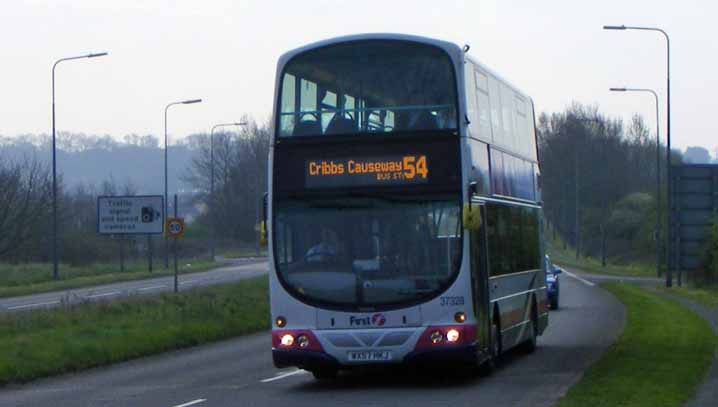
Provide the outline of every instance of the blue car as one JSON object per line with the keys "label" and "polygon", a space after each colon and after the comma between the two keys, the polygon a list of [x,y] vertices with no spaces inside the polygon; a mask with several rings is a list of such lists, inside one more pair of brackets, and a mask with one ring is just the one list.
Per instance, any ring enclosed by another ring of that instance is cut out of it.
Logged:
{"label": "blue car", "polygon": [[546,280],[547,292],[549,303],[551,309],[558,309],[559,305],[559,301],[560,285],[558,276],[563,270],[559,267],[555,265],[551,262],[550,258],[547,254],[545,257],[546,275]]}

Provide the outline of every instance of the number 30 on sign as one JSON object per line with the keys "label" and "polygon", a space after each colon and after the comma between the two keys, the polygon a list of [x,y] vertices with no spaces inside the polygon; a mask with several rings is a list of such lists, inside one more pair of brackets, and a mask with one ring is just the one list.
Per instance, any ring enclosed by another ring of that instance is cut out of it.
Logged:
{"label": "number 30 on sign", "polygon": [[185,229],[185,224],[183,218],[167,218],[165,226],[165,233],[167,237],[176,239],[182,237],[184,233]]}

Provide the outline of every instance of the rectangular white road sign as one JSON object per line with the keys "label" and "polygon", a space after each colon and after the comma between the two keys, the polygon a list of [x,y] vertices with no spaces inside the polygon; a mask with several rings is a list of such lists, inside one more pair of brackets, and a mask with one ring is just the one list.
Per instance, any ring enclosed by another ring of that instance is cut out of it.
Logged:
{"label": "rectangular white road sign", "polygon": [[162,234],[164,225],[164,201],[163,196],[99,196],[97,203],[97,224],[99,234]]}

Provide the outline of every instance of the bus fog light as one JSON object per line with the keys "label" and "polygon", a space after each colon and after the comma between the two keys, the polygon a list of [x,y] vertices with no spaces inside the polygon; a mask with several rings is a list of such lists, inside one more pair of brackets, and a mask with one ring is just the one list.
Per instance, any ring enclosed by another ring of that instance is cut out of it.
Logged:
{"label": "bus fog light", "polygon": [[437,344],[443,341],[443,336],[442,332],[438,331],[435,331],[430,334],[430,339],[433,344]]}
{"label": "bus fog light", "polygon": [[297,341],[298,345],[302,348],[307,348],[305,347],[309,346],[309,338],[305,335],[301,335],[297,337]]}
{"label": "bus fog light", "polygon": [[281,338],[281,345],[287,347],[292,346],[294,342],[294,337],[290,334],[284,334]]}
{"label": "bus fog light", "polygon": [[277,327],[284,327],[286,324],[286,318],[282,316],[278,316],[275,322]]}
{"label": "bus fog light", "polygon": [[464,312],[457,312],[455,315],[455,321],[459,323],[462,323],[466,321],[466,316]]}
{"label": "bus fog light", "polygon": [[446,338],[448,342],[456,342],[460,339],[460,334],[458,330],[456,329],[449,329],[446,335]]}

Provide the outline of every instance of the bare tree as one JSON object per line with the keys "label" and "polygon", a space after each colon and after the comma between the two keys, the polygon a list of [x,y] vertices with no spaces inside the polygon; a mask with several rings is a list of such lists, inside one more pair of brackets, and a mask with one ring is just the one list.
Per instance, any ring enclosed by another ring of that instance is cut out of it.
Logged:
{"label": "bare tree", "polygon": [[0,258],[13,258],[18,254],[13,252],[29,241],[32,236],[33,230],[41,226],[41,220],[48,215],[50,202],[51,182],[48,169],[33,159],[28,159],[22,162],[9,162],[5,160],[0,160],[0,231]]}
{"label": "bare tree", "polygon": [[[197,135],[189,142],[198,146],[199,151],[184,177],[184,181],[190,183],[198,194],[196,198],[206,204],[208,211],[198,220],[204,224],[215,226],[218,237],[249,242],[254,240],[254,230],[256,213],[259,209],[259,202],[266,189],[266,177],[270,135],[269,124],[260,125],[250,118],[243,118],[248,124],[238,133],[215,133],[214,152],[215,197],[209,197],[211,166],[208,135]],[[210,213],[213,207],[215,214]]]}

